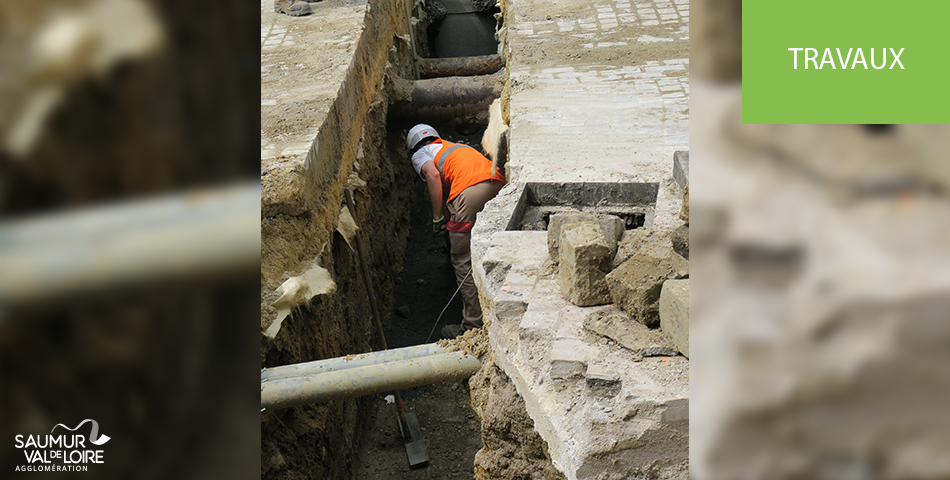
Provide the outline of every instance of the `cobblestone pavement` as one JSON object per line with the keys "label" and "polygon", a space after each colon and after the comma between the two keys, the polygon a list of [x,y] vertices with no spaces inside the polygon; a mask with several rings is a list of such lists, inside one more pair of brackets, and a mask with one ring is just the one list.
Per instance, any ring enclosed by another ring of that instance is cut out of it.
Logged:
{"label": "cobblestone pavement", "polygon": [[575,180],[606,181],[628,181],[654,179],[664,176],[673,151],[687,149],[689,140],[688,117],[688,0],[646,2],[561,0],[553,3],[537,1],[518,2],[509,34],[513,88],[511,104],[512,170],[525,181],[556,180],[563,176]]}
{"label": "cobblestone pavement", "polygon": [[308,151],[347,73],[359,36],[363,30],[363,21],[368,3],[358,0],[338,0],[310,4],[314,13],[303,17],[293,17],[273,12],[273,0],[261,0],[261,161],[265,164],[278,160],[294,158]]}

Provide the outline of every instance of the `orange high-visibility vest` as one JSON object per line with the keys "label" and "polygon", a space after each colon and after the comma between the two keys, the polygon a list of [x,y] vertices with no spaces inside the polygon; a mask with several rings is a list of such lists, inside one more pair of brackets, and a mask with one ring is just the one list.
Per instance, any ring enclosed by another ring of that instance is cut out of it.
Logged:
{"label": "orange high-visibility vest", "polygon": [[489,179],[494,179],[502,182],[506,181],[498,168],[495,169],[494,175],[492,175],[492,162],[472,147],[462,144],[458,144],[439,139],[443,146],[435,157],[435,164],[444,184],[448,184],[450,188],[448,201],[454,200],[462,191],[471,186]]}

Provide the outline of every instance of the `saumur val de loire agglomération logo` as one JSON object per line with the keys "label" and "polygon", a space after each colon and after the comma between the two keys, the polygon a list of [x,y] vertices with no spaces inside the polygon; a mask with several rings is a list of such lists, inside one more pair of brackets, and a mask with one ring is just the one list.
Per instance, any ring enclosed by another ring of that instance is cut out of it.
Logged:
{"label": "saumur val de loire agglom\u00e9ration logo", "polygon": [[[63,424],[56,424],[48,435],[15,435],[15,447],[22,450],[25,456],[26,464],[16,466],[14,471],[37,471],[41,472],[68,471],[88,471],[89,464],[104,464],[104,450],[93,450],[96,446],[102,446],[111,439],[106,435],[99,435],[98,423],[91,419],[86,419],[74,428],[70,428]],[[58,427],[71,431],[75,431],[88,422],[92,423],[89,435],[63,433],[54,435]]]}

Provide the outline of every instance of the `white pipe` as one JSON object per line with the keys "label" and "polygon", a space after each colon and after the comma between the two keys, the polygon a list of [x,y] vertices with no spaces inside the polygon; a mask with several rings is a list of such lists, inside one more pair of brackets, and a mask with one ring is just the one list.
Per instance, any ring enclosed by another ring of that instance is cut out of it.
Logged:
{"label": "white pipe", "polygon": [[320,403],[441,382],[465,379],[475,373],[481,366],[480,359],[460,351],[434,355],[358,367],[306,376],[285,378],[261,383],[261,407],[269,409],[286,408],[309,403]]}
{"label": "white pipe", "polygon": [[254,183],[221,188],[196,190],[155,199],[131,201],[76,211],[63,211],[17,220],[0,220],[0,303],[31,301],[72,293],[170,277],[195,276],[237,268],[250,267],[260,262],[260,183]]}
{"label": "white pipe", "polygon": [[287,378],[305,376],[358,367],[445,353],[444,348],[434,343],[373,352],[295,364],[268,368],[261,372],[261,382],[272,381]]}

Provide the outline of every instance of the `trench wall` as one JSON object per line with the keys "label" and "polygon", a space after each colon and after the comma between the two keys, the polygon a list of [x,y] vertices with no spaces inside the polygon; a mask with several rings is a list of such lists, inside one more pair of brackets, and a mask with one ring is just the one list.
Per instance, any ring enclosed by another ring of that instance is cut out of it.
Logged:
{"label": "trench wall", "polygon": [[[345,186],[354,191],[357,215],[383,321],[392,309],[392,281],[400,265],[407,235],[411,189],[400,188],[411,181],[412,170],[408,163],[392,163],[402,145],[387,142],[386,124],[390,75],[412,76],[408,41],[401,38],[409,32],[402,0],[380,0],[369,4],[362,33],[344,80],[304,160],[287,169],[262,170],[261,269],[261,368],[378,350],[379,344],[356,250],[336,231]],[[368,400],[352,399],[324,404],[261,412],[261,478],[350,478]],[[316,261],[330,272],[337,286],[335,292],[317,297],[292,310],[273,339],[264,334],[278,314],[271,304],[278,296],[276,290],[288,278],[302,274]]]}

